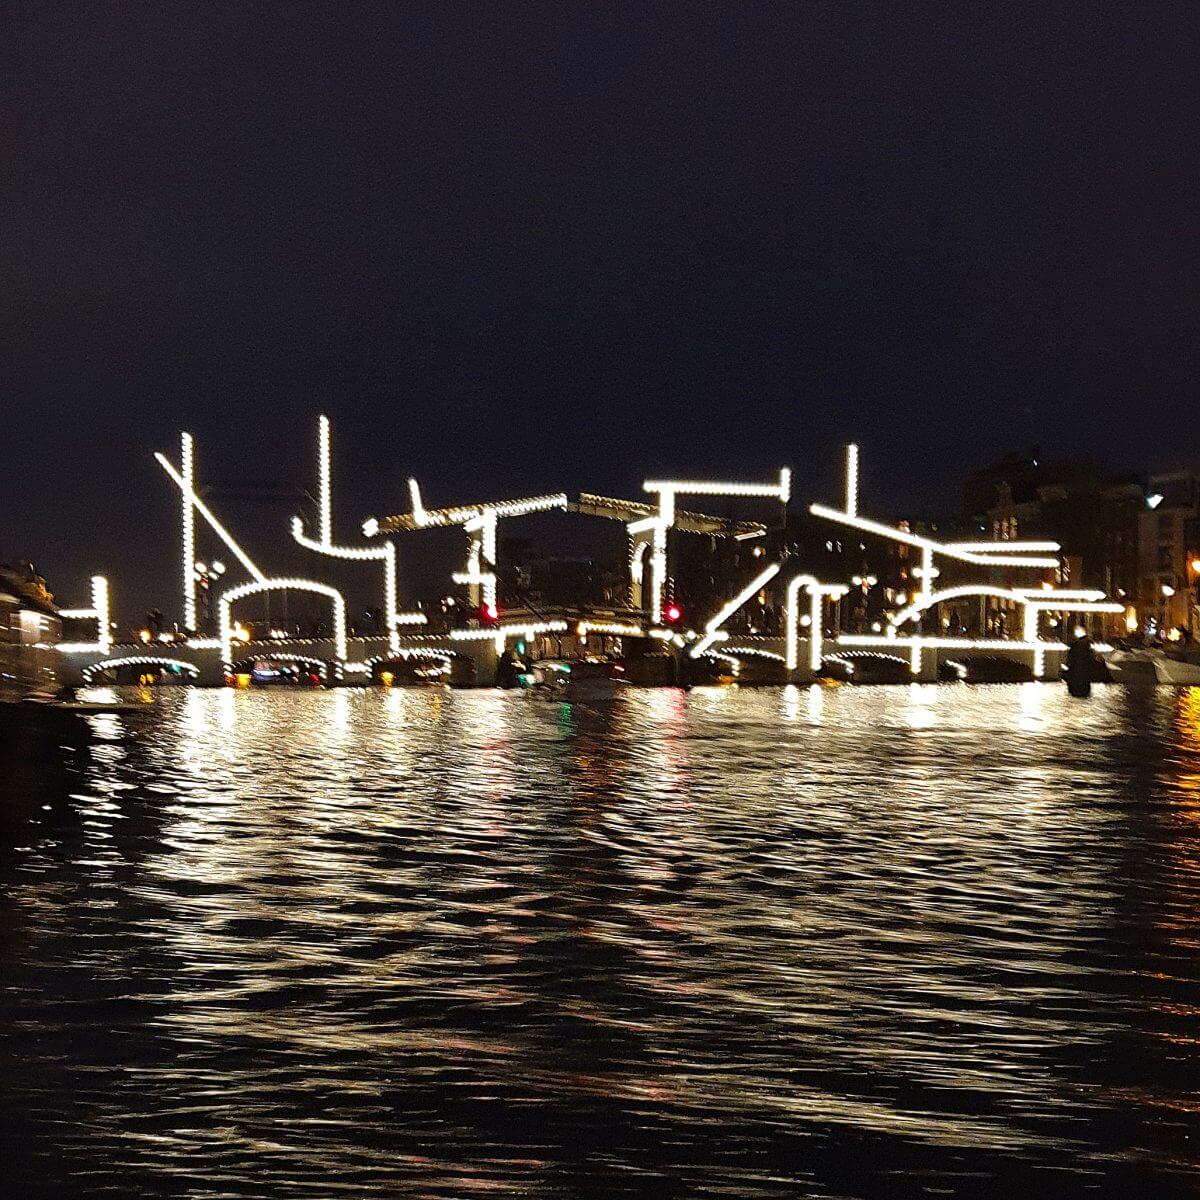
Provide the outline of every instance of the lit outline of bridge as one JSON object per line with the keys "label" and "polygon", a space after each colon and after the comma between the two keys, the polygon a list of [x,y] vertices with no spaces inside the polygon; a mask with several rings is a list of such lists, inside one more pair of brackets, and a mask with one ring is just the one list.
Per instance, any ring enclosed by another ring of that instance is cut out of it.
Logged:
{"label": "lit outline of bridge", "polygon": [[[441,662],[448,671],[454,662],[472,660],[474,682],[491,682],[497,658],[510,640],[572,634],[654,639],[676,654],[725,660],[737,669],[744,659],[781,661],[790,680],[809,678],[829,660],[848,661],[847,655],[907,656],[913,678],[935,678],[939,652],[969,650],[1029,653],[1035,676],[1044,676],[1047,653],[1063,653],[1065,644],[1038,636],[1038,616],[1045,612],[1112,613],[1124,610],[1095,591],[1052,588],[997,588],[984,582],[935,592],[936,554],[987,568],[999,566],[1045,569],[1059,564],[1055,542],[941,542],[858,516],[858,448],[847,446],[844,509],[809,505],[818,517],[921,549],[920,597],[890,619],[881,635],[837,634],[828,653],[823,629],[826,603],[843,597],[849,586],[797,573],[785,584],[784,637],[739,636],[733,645],[723,624],[778,575],[784,563],[771,563],[732,598],[698,634],[666,628],[662,615],[670,587],[667,534],[671,529],[744,539],[765,536],[765,524],[707,516],[677,507],[679,495],[771,498],[788,505],[792,474],[785,467],[774,484],[648,479],[643,488],[656,498],[653,504],[582,493],[572,502],[564,492],[427,510],[415,479],[409,479],[410,513],[365,520],[362,531],[369,538],[422,528],[461,526],[468,536],[465,570],[452,573],[453,582],[467,585],[472,604],[495,606],[497,599],[497,527],[499,519],[557,510],[624,521],[628,533],[629,609],[566,614],[508,614],[493,627],[456,629],[445,634],[401,633],[401,627],[424,624],[424,613],[398,611],[395,543],[349,546],[334,543],[330,422],[323,414],[318,419],[318,536],[307,535],[301,516],[292,517],[291,532],[296,543],[324,557],[380,562],[383,566],[385,633],[376,637],[352,637],[346,630],[344,597],[333,587],[315,580],[266,576],[196,492],[193,437],[182,432],[179,468],[158,452],[156,459],[180,490],[183,612],[194,628],[196,607],[195,517],[199,513],[246,571],[251,581],[227,589],[218,597],[219,637],[190,636],[168,646],[113,646],[110,635],[108,583],[104,576],[93,576],[91,608],[64,610],[62,616],[96,620],[97,641],[60,645],[85,680],[119,665],[167,666],[207,684],[225,682],[238,663],[264,658],[313,664],[325,682],[349,682],[348,676],[369,676],[377,663],[414,658]],[[303,590],[327,596],[333,608],[334,636],[238,643],[232,603],[251,594],[284,589]],[[940,637],[903,633],[901,627],[944,600],[969,596],[996,596],[1024,607],[1022,639]],[[650,554],[650,596],[646,599],[642,580],[646,554]]]}

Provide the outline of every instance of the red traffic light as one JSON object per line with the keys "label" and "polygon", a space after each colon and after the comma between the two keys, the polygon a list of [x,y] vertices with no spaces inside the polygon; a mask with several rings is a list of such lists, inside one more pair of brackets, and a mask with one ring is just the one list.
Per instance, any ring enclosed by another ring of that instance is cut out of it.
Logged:
{"label": "red traffic light", "polygon": [[682,610],[679,605],[672,603],[665,608],[665,618],[668,623],[673,624],[678,622],[683,615]]}
{"label": "red traffic light", "polygon": [[494,604],[481,604],[478,608],[477,612],[478,618],[481,624],[487,626],[495,625],[499,619],[498,607]]}

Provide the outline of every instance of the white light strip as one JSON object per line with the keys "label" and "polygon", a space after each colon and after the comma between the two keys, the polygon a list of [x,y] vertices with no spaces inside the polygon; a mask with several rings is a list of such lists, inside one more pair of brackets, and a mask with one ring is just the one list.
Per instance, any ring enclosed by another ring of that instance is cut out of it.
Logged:
{"label": "white light strip", "polygon": [[1059,566],[1058,557],[988,554],[953,549],[948,545],[877,522],[814,503],[808,509],[813,515],[884,537],[894,541],[918,547],[966,562],[987,566],[1009,566],[1039,568],[1050,568]]}
{"label": "white light strip", "polygon": [[748,584],[715,615],[706,625],[706,635],[692,648],[691,657],[696,658],[700,657],[716,639],[716,635],[725,621],[764,586],[780,569],[780,564],[776,563],[769,566]]}
{"label": "white light strip", "polygon": [[1078,612],[1111,613],[1124,613],[1126,605],[1116,602],[1084,601],[1074,601],[1063,603],[1043,603],[1031,600],[1030,607],[1039,611]]}
{"label": "white light strip", "polygon": [[808,591],[810,599],[809,610],[810,627],[809,632],[810,668],[815,671],[819,669],[822,659],[823,631],[823,616],[822,605],[825,598],[836,599],[846,594],[849,589],[845,584],[822,584],[813,575],[801,574],[790,580],[785,591],[785,664],[789,670],[797,670],[799,663],[799,593],[802,588]]}
{"label": "white light strip", "polygon": [[349,560],[364,560],[385,561],[389,556],[389,550],[394,551],[394,544],[390,542],[375,546],[351,547],[337,546],[308,537],[303,530],[303,523],[301,517],[293,517],[291,524],[293,538],[299,544],[309,550],[332,557]]}
{"label": "white light strip", "polygon": [[100,671],[116,667],[127,666],[173,666],[185,671],[194,678],[199,675],[199,669],[195,665],[182,660],[166,657],[138,656],[132,656],[95,663],[83,668],[83,674],[86,680],[88,676]]}
{"label": "white light strip", "polygon": [[[881,646],[895,648],[902,646],[933,648],[955,648],[1006,651],[1033,651],[1039,649],[1062,652],[1069,648],[1061,642],[993,639],[972,639],[922,636],[889,638],[877,635],[859,635],[841,634],[836,639],[839,644],[853,646]],[[1113,647],[1106,643],[1092,643],[1092,649],[1107,654]]]}
{"label": "white light strip", "polygon": [[232,664],[232,641],[231,610],[233,602],[250,595],[276,590],[294,590],[310,592],[328,597],[333,602],[335,656],[339,665],[347,660],[347,640],[344,597],[334,587],[318,582],[295,578],[273,578],[259,580],[230,589],[222,594],[219,599],[220,638],[223,665],[227,670]]}
{"label": "white light strip", "polygon": [[738,654],[761,657],[781,662],[785,661],[784,656],[775,652],[754,647],[729,645],[725,644],[722,651],[730,656]]}
{"label": "white light strip", "polygon": [[108,653],[112,644],[110,621],[110,606],[108,581],[103,575],[92,576],[92,602],[97,624],[97,640],[103,653]]}
{"label": "white light strip", "polygon": [[422,499],[418,482],[415,478],[409,477],[408,482],[412,514],[417,524],[422,525],[426,524],[427,515]]}
{"label": "white light strip", "polygon": [[604,635],[637,637],[646,635],[644,631],[640,626],[606,622],[582,621],[578,625],[576,631],[579,637],[585,637],[593,633]]}
{"label": "white light strip", "polygon": [[483,596],[483,603],[490,608],[495,608],[498,600],[497,571],[497,515],[494,509],[486,509],[480,518],[481,526],[480,548],[483,563],[488,569],[482,582]]}
{"label": "white light strip", "polygon": [[[156,453],[155,458],[185,495],[185,502],[189,496],[195,508],[205,519],[251,576],[258,582],[266,581],[266,577],[245,553],[192,488],[188,487],[174,466],[160,453]],[[191,566],[194,572],[194,561]]]}
{"label": "white light strip", "polygon": [[774,497],[786,502],[790,492],[790,473],[785,467],[781,472],[779,482],[770,484],[745,484],[715,481],[682,480],[678,481],[648,480],[643,482],[643,489],[649,493],[666,493],[697,495],[716,495],[750,497]]}
{"label": "white light strip", "polygon": [[858,511],[858,498],[859,452],[857,444],[852,443],[846,446],[846,479],[845,483],[846,497],[846,513],[851,516],[856,516]]}
{"label": "white light strip", "polygon": [[319,417],[318,443],[319,506],[320,541],[305,536],[301,517],[292,517],[292,535],[298,544],[319,554],[350,561],[381,561],[384,565],[384,605],[385,623],[391,650],[399,648],[395,628],[398,623],[396,552],[393,542],[387,542],[380,546],[358,547],[334,546],[332,542],[331,426],[328,417],[323,414]]}
{"label": "white light strip", "polygon": [[974,585],[962,585],[923,595],[918,600],[889,618],[891,625],[898,626],[912,620],[935,605],[955,599],[973,597],[1003,599],[1035,610],[1113,612],[1124,612],[1124,606],[1113,602],[1074,599],[1068,594],[1061,595],[1053,589],[1035,590],[1017,590],[978,584]]}
{"label": "white light strip", "polygon": [[1058,552],[1062,549],[1059,543],[1052,541],[991,541],[946,542],[946,548],[953,550],[985,554]]}
{"label": "white light strip", "polygon": [[509,636],[521,635],[531,637],[539,633],[552,632],[565,632],[570,628],[566,620],[555,620],[553,621],[537,622],[499,626],[488,629],[461,629],[451,630],[449,635],[452,640],[482,640],[495,639],[502,640]]}
{"label": "white light strip", "polygon": [[108,580],[104,576],[96,575],[91,578],[91,592],[92,604],[90,608],[61,609],[57,612],[60,618],[76,620],[95,620],[97,632],[96,641],[91,643],[56,643],[55,648],[64,653],[76,653],[95,652],[106,654],[111,650],[112,644]]}
{"label": "white light strip", "polygon": [[[195,563],[195,536],[193,498],[195,494],[194,445],[192,436],[186,432],[181,432],[181,474],[177,481],[181,488],[182,522],[182,570],[184,594],[184,627],[188,630],[194,630],[197,625]],[[160,458],[160,462],[165,463],[165,459]]]}
{"label": "white light strip", "polygon": [[1102,590],[1087,589],[1032,588],[1019,587],[1010,589],[1035,601],[1040,596],[1049,595],[1057,599],[1082,601],[1101,600],[1105,599],[1105,594]]}
{"label": "white light strip", "polygon": [[332,541],[332,497],[330,421],[324,413],[318,417],[318,467],[319,489],[319,527],[321,544],[328,547]]}
{"label": "white light strip", "polygon": [[740,661],[734,657],[724,653],[711,650],[706,650],[704,657],[727,663],[733,668],[733,674],[735,677],[740,673],[741,665]]}
{"label": "white light strip", "polygon": [[[412,526],[418,528],[464,525],[490,512],[499,517],[512,517],[556,509],[565,509],[568,505],[568,498],[565,493],[560,493],[498,501],[491,501],[449,508],[428,510],[422,504],[417,481],[409,479],[409,487],[413,503]],[[370,518],[364,524],[364,533],[373,537],[379,530],[380,518]],[[396,518],[383,518],[383,520],[396,520]]]}

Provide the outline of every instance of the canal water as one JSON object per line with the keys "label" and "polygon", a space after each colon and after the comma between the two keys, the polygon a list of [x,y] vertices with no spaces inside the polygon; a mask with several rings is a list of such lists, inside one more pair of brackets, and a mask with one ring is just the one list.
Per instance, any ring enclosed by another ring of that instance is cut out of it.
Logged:
{"label": "canal water", "polygon": [[606,1197],[1184,1196],[1200,1192],[1200,691],[1101,689],[1075,702],[1057,685],[595,692],[568,702],[487,691],[161,691],[135,718],[96,718],[100,741],[31,821],[9,813],[0,847],[0,1170],[12,1197]]}

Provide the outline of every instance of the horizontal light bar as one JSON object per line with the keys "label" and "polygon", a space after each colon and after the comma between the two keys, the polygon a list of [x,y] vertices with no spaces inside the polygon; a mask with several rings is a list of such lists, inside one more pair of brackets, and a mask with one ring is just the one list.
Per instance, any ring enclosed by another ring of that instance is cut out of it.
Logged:
{"label": "horizontal light bar", "polygon": [[765,497],[786,498],[789,481],[771,484],[744,484],[714,481],[678,480],[648,480],[643,483],[644,490],[649,493],[671,492],[676,494],[737,496],[744,497]]}
{"label": "horizontal light bar", "polygon": [[[946,637],[887,637],[876,635],[856,635],[842,634],[835,639],[839,645],[860,646],[940,648],[1011,651],[1033,651],[1037,650],[1065,652],[1068,648],[1064,643],[1058,642],[970,639]],[[1105,653],[1112,650],[1112,646],[1106,643],[1092,643],[1092,649]]]}
{"label": "horizontal light bar", "polygon": [[1065,589],[1045,587],[1041,588],[1015,587],[1012,591],[1033,600],[1045,595],[1060,600],[1088,601],[1095,600],[1103,600],[1106,594],[1102,590],[1090,589]]}
{"label": "horizontal light bar", "polygon": [[642,628],[637,626],[615,623],[585,621],[578,624],[577,629],[578,636],[585,637],[590,633],[605,634],[616,636],[645,636]]}
{"label": "horizontal light bar", "polygon": [[[365,536],[375,536],[382,532],[392,532],[408,529],[465,525],[489,514],[499,517],[512,517],[565,508],[569,505],[565,492],[506,500],[482,502],[468,505],[429,510],[422,507],[411,513],[381,518],[370,518],[362,524]],[[414,495],[414,500],[419,500],[419,492]]]}
{"label": "horizontal light bar", "polygon": [[1020,553],[1059,552],[1062,545],[1053,541],[991,541],[950,542],[945,544],[948,549],[968,552],[989,554],[998,553]]}
{"label": "horizontal light bar", "polygon": [[943,543],[868,519],[842,512],[824,505],[813,503],[808,509],[813,515],[887,538],[891,540],[929,550],[961,561],[987,566],[1005,566],[1040,568],[1053,568],[1059,565],[1058,557],[981,554],[963,550],[956,550]]}

